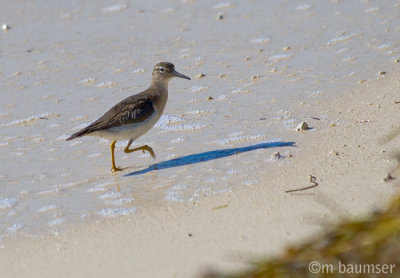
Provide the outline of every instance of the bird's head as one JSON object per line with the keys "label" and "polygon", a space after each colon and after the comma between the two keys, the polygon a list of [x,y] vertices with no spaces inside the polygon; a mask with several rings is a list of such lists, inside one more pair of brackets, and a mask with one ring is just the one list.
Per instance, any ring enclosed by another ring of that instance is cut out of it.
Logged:
{"label": "bird's head", "polygon": [[171,78],[176,77],[182,78],[186,79],[191,80],[189,77],[184,75],[180,73],[175,70],[175,66],[172,63],[168,62],[161,62],[155,65],[153,70],[152,75],[153,82],[168,82]]}

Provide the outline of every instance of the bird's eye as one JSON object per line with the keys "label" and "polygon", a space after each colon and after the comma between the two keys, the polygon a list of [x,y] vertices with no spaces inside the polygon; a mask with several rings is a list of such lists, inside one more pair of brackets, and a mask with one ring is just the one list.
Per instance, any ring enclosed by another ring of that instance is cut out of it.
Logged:
{"label": "bird's eye", "polygon": [[164,73],[165,69],[164,67],[159,67],[159,71],[162,73]]}

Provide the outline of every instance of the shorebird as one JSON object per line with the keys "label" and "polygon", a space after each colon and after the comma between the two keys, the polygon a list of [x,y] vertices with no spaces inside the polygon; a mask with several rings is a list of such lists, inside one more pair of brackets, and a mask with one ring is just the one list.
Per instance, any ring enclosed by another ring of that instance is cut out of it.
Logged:
{"label": "shorebird", "polygon": [[98,136],[110,140],[111,146],[112,171],[121,171],[121,168],[116,167],[114,151],[117,140],[129,140],[127,145],[124,150],[125,154],[141,150],[146,151],[155,159],[155,154],[152,148],[147,145],[131,149],[129,148],[134,141],[152,128],[162,115],[168,99],[168,82],[174,77],[184,78],[190,80],[190,78],[176,71],[174,64],[167,62],[160,62],[154,66],[152,74],[152,82],[149,88],[142,92],[126,98],[119,102],[93,123],[72,135],[65,140],[71,140],[83,136]]}

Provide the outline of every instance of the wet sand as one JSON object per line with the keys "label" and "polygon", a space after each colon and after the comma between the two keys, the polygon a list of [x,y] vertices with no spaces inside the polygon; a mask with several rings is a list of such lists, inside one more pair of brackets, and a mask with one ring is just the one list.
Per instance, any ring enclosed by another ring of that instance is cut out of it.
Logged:
{"label": "wet sand", "polygon": [[[181,203],[165,202],[163,206],[147,206],[134,215],[78,226],[55,237],[50,235],[34,238],[20,237],[6,243],[0,251],[1,273],[3,277],[108,277],[112,275],[123,277],[131,276],[146,277],[196,277],[205,271],[214,268],[230,270],[242,269],[253,259],[280,253],[290,244],[297,244],[342,219],[354,218],[382,207],[398,189],[396,182],[387,183],[382,180],[398,164],[392,156],[398,149],[400,137],[396,138],[385,144],[380,143],[387,133],[396,129],[395,118],[400,108],[397,93],[399,84],[395,74],[389,74],[384,79],[366,82],[355,88],[348,90],[348,95],[329,103],[309,103],[310,115],[326,115],[323,119],[310,122],[312,130],[292,133],[297,146],[291,150],[293,156],[285,163],[285,167],[277,166],[273,175],[267,175],[253,170],[253,175],[262,181],[250,186],[242,186],[231,192],[216,194],[192,203]],[[290,193],[284,191],[310,186],[308,174],[315,176],[318,185],[311,189]]]}
{"label": "wet sand", "polygon": [[[378,140],[396,127],[397,58],[399,45],[397,37],[399,27],[395,1],[348,3],[339,1],[323,4],[318,2],[262,4],[251,1],[238,3],[187,1],[159,2],[159,6],[145,2],[78,2],[51,4],[38,1],[33,3],[9,3],[7,12],[0,11],[1,19],[11,27],[0,34],[5,43],[0,50],[3,66],[1,70],[0,153],[0,225],[1,229],[0,272],[7,277],[34,276],[47,277],[131,275],[135,273],[140,277],[187,277],[211,267],[241,268],[254,256],[277,254],[290,243],[295,243],[343,217],[354,217],[380,207],[396,190],[392,184],[383,183],[383,179],[396,162],[392,155],[398,144],[397,138],[384,145]],[[124,141],[117,144],[117,164],[128,168],[121,173],[111,174],[108,142],[95,138],[84,138],[70,142],[65,141],[68,135],[94,120],[119,100],[148,86],[152,65],[161,60],[172,61],[179,71],[192,77],[191,83],[173,79],[170,85],[170,95],[165,114],[157,126],[135,144],[151,144],[157,155],[155,162],[147,154],[123,155]],[[316,188],[291,193],[285,191],[310,186],[309,175],[315,176]],[[312,129],[296,133],[295,127],[304,120]]]}

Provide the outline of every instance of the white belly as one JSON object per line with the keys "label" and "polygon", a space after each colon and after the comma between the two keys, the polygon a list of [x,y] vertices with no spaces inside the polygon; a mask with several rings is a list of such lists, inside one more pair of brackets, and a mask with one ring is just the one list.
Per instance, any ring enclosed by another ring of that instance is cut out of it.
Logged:
{"label": "white belly", "polygon": [[144,134],[152,128],[159,119],[162,113],[158,113],[156,112],[149,118],[145,121],[140,123],[121,125],[123,126],[116,127],[106,130],[94,132],[89,135],[98,136],[112,141],[117,140],[128,140],[130,139],[135,140]]}

